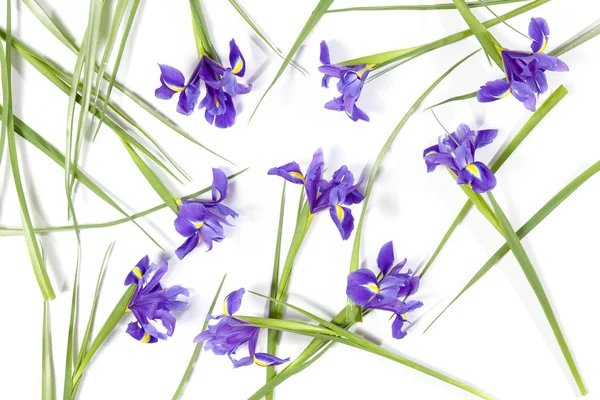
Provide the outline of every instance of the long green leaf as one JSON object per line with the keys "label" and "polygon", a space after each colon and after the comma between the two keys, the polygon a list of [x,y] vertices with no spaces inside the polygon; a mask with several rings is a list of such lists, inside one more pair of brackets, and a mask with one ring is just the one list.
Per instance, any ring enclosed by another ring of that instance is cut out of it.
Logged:
{"label": "long green leaf", "polygon": [[64,33],[67,32],[59,26],[46,12],[40,4],[35,0],[21,0],[25,4],[35,16],[50,32],[68,48],[76,54],[79,50],[73,38]]}
{"label": "long green leaf", "polygon": [[[228,0],[229,2],[245,21],[273,52],[281,58],[285,60],[285,55],[276,47],[252,20],[236,0]],[[296,69],[301,73],[306,76],[306,73],[294,62],[290,60],[290,65]]]}
{"label": "long green leaf", "polygon": [[[82,224],[77,227],[81,230],[110,227],[135,220],[144,217],[162,209],[167,208],[167,204],[163,203],[161,204],[140,212],[131,215],[127,217],[107,222],[91,224]],[[71,225],[66,226],[39,228],[35,229],[34,232],[39,234],[71,231],[75,229],[75,227]],[[23,235],[24,233],[23,229],[13,228],[0,228],[0,236],[12,236]],[[195,198],[210,191],[212,187],[208,187],[180,198],[187,200]],[[247,170],[247,168],[229,176],[228,177],[229,180],[233,179]]]}
{"label": "long green leaf", "polygon": [[63,392],[63,400],[71,400],[72,386],[72,376],[74,365],[74,349],[76,325],[76,318],[78,303],[78,293],[81,253],[81,247],[78,242],[77,253],[77,257],[75,275],[73,282],[71,302],[71,306],[69,324],[65,365],[65,370]]}
{"label": "long green leaf", "polygon": [[199,57],[206,55],[210,58],[218,62],[221,62],[211,40],[209,31],[200,2],[202,0],[190,0],[190,5],[194,34]]}
{"label": "long green leaf", "polygon": [[[600,161],[598,161],[582,173],[562,189],[538,210],[516,233],[519,239],[523,239],[547,217],[552,212],[584,183],[593,176],[600,171]],[[425,332],[433,326],[433,325],[448,309],[452,305],[471,287],[478,281],[510,250],[508,244],[504,243],[488,260],[458,294],[430,324],[425,330]]]}
{"label": "long green leaf", "polygon": [[[190,377],[197,360],[200,355],[202,350],[203,342],[198,342],[196,345],[187,367],[184,373],[177,389],[172,398],[172,400],[178,400],[180,397],[186,384]],[[209,309],[208,314],[210,315],[212,314],[218,298],[226,278],[227,274],[224,275],[214,296]],[[202,331],[206,331],[208,324],[208,319],[206,319],[202,327]]]}
{"label": "long green leaf", "polygon": [[[334,13],[354,11],[414,11],[437,10],[445,10],[456,9],[455,4],[445,3],[439,4],[417,5],[384,6],[347,7],[349,8],[332,9],[328,10],[328,13]],[[505,4],[528,1],[530,0],[486,0],[484,5],[481,1],[468,2],[466,3],[469,8],[476,8],[484,6],[500,5]]]}
{"label": "long green leaf", "polygon": [[291,48],[271,83],[269,85],[259,101],[252,114],[250,120],[253,118],[263,100],[279,78],[280,78],[286,68],[294,56],[321,18],[329,8],[333,2],[333,0],[319,0],[319,2],[304,26]]}
{"label": "long green leaf", "polygon": [[[478,50],[463,58],[451,67],[445,72],[432,84],[431,84],[409,109],[394,129],[381,149],[374,163],[369,176],[364,194],[363,206],[357,227],[355,232],[355,236],[350,263],[350,272],[356,271],[359,267],[360,247],[364,222],[372,189],[377,175],[384,158],[402,129],[411,116],[415,113],[425,99],[437,86],[442,81],[455,69],[465,61],[475,54]],[[359,317],[360,316],[354,303],[349,300],[347,309],[349,313],[347,317],[350,319]]]}
{"label": "long green leaf", "polygon": [[[280,210],[275,249],[274,263],[273,267],[270,292],[270,297],[276,297],[278,291],[281,250],[281,246],[285,207],[286,181],[284,181],[283,186],[280,204]],[[276,354],[277,346],[277,340],[278,336],[276,332],[270,330],[268,331],[267,352],[270,354]],[[270,366],[266,368],[266,380],[267,382],[275,376],[275,371],[274,367]],[[270,318],[274,317],[276,312],[275,303],[269,302],[269,316]],[[271,400],[273,397],[273,392],[267,394],[267,400]]]}
{"label": "long green leaf", "polygon": [[[548,98],[531,116],[515,136],[504,149],[500,150],[493,158],[489,165],[490,169],[493,173],[497,172],[506,161],[541,121],[564,97],[569,91],[562,85],[552,93]],[[473,203],[467,201],[447,231],[434,252],[420,273],[421,279],[433,263],[454,231],[467,214]]]}
{"label": "long green leaf", "polygon": [[586,395],[587,391],[567,343],[542,284],[520,240],[502,209],[491,192],[488,192],[488,196],[496,214],[498,217],[507,237],[507,242],[510,248],[522,269],[542,308],[562,353],[582,396]]}
{"label": "long green leaf", "polygon": [[2,80],[2,87],[4,108],[3,113],[5,117],[2,122],[3,128],[6,132],[11,167],[16,190],[19,201],[20,211],[25,240],[35,276],[41,291],[42,295],[45,300],[53,300],[55,296],[34,231],[30,215],[28,209],[20,174],[14,127],[14,122],[12,108],[12,94],[11,71],[12,48],[11,44],[12,40],[11,29],[11,2],[7,2],[6,57],[4,51],[0,43],[0,60]]}
{"label": "long green leaf", "polygon": [[[364,338],[325,320],[307,311],[300,308],[279,300],[253,292],[250,292],[256,295],[290,308],[302,314],[327,328],[348,341],[344,344],[350,344],[347,342],[352,342],[356,348],[376,354],[394,361],[464,390],[484,399],[491,399],[491,397],[477,389],[469,385],[402,356],[388,351]],[[306,330],[304,334],[309,334]]]}
{"label": "long green leaf", "polygon": [[43,327],[42,352],[42,400],[55,400],[55,379],[52,352],[51,325],[50,327],[50,308],[48,300],[44,300]]}

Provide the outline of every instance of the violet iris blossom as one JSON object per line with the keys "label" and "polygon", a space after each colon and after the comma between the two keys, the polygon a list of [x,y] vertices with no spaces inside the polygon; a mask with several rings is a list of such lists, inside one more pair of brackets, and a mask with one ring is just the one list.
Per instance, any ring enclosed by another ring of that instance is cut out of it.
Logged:
{"label": "violet iris blossom", "polygon": [[206,243],[208,250],[212,250],[213,242],[221,242],[224,238],[224,233],[223,224],[228,225],[232,225],[225,219],[229,216],[235,218],[239,215],[221,202],[227,198],[228,181],[224,172],[219,169],[213,168],[212,200],[182,200],[177,216],[174,223],[176,231],[187,239],[175,252],[178,258],[182,259],[193,250],[195,249],[201,240]]}
{"label": "violet iris blossom", "polygon": [[406,263],[406,258],[396,264],[394,260],[393,241],[383,245],[377,259],[377,263],[382,276],[378,279],[373,271],[366,269],[360,269],[350,274],[347,279],[347,287],[346,294],[353,302],[365,308],[376,309],[394,312],[396,316],[392,324],[392,336],[398,340],[407,335],[402,329],[404,322],[408,322],[406,318],[407,313],[421,307],[423,302],[412,300],[405,302],[401,300],[417,292],[420,281],[418,276],[414,276],[411,271],[401,272]]}
{"label": "violet iris blossom", "polygon": [[[249,323],[238,318],[232,316],[239,310],[245,290],[242,288],[229,294],[225,299],[223,306],[223,310],[224,314],[214,317],[209,315],[207,319],[219,321],[217,323],[209,325],[207,330],[200,333],[194,340],[194,342],[205,342],[204,349],[210,351],[217,355],[227,355],[232,362],[235,368],[250,365],[254,363],[260,366],[273,366],[282,364],[290,360],[288,359],[281,359],[267,353],[260,353],[256,352],[256,348],[258,337],[260,332],[260,328],[254,326],[250,326]],[[239,347],[247,342],[248,345],[249,356],[237,359],[233,357],[236,353]]]}
{"label": "violet iris blossom", "polygon": [[[150,264],[148,256],[140,260],[128,275],[124,283],[126,285],[136,284],[137,286],[133,294],[128,307],[137,320],[129,323],[126,332],[136,339],[144,343],[156,343],[158,339],[165,340],[174,334],[176,319],[170,312],[181,310],[187,305],[187,301],[176,300],[178,295],[189,296],[189,291],[178,285],[167,288],[161,287],[160,280],[168,270],[168,264],[164,260],[158,265]],[[154,323],[161,323],[166,332],[161,332]]]}
{"label": "violet iris blossom", "polygon": [[438,138],[438,144],[425,149],[423,156],[427,167],[427,171],[431,172],[439,166],[444,166],[450,169],[457,177],[457,183],[470,185],[473,190],[478,193],[484,193],[492,189],[496,186],[496,179],[494,175],[491,171],[484,163],[474,160],[476,150],[489,144],[497,137],[498,130],[492,129],[473,131],[465,124],[460,124],[456,131],[448,135]]}
{"label": "violet iris blossom", "polygon": [[[177,111],[186,115],[192,114],[195,108],[205,108],[205,117],[208,122],[220,128],[226,128],[234,125],[237,113],[233,101],[234,96],[248,93],[251,89],[251,85],[244,85],[237,82],[237,77],[243,77],[246,69],[245,60],[239,48],[233,39],[230,42],[230,52],[229,57],[230,67],[225,68],[207,56],[202,56],[187,85],[183,74],[178,70],[170,66],[158,64],[161,70],[160,80],[162,85],[154,92],[156,97],[162,99],[170,99],[179,92]],[[202,101],[198,102],[201,92],[201,81],[205,82],[206,94]]]}
{"label": "violet iris blossom", "polygon": [[322,41],[320,47],[320,60],[322,65],[319,67],[319,71],[323,73],[322,86],[327,88],[331,78],[338,78],[337,88],[341,96],[333,99],[325,104],[325,108],[336,111],[345,111],[349,118],[356,122],[359,120],[369,121],[368,115],[357,107],[356,103],[360,96],[365,81],[371,69],[371,65],[362,64],[347,66],[331,64],[328,47],[325,41]]}
{"label": "violet iris blossom", "polygon": [[488,82],[477,92],[477,99],[481,102],[491,102],[505,97],[511,94],[525,105],[528,110],[535,111],[536,107],[536,97],[547,91],[548,87],[545,71],[554,71],[563,72],[569,70],[568,66],[558,58],[543,54],[548,42],[549,28],[547,22],[542,18],[531,18],[528,34],[532,38],[531,51],[515,51],[504,49],[501,52],[506,78]]}
{"label": "violet iris blossom", "polygon": [[324,160],[322,150],[318,149],[314,154],[311,162],[305,174],[303,174],[298,163],[292,162],[280,167],[272,168],[268,171],[268,175],[276,175],[296,184],[304,185],[311,214],[315,214],[328,208],[331,218],[341,234],[343,240],[347,240],[354,229],[354,219],[348,206],[362,202],[364,195],[357,190],[362,181],[362,177],[355,185],[353,175],[345,165],[334,172],[332,179],[328,181],[323,178]]}

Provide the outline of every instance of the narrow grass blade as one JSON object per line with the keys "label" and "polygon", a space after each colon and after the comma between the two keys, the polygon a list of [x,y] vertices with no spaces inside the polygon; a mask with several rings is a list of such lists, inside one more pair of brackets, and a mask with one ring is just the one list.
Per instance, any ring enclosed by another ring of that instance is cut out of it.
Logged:
{"label": "narrow grass blade", "polygon": [[[284,180],[280,205],[280,210],[277,234],[276,241],[274,261],[271,283],[270,294],[271,297],[276,297],[278,291],[279,275],[281,252],[281,245],[285,208],[286,181]],[[276,354],[277,346],[277,340],[278,336],[276,331],[268,330],[267,352],[274,355]],[[275,368],[271,366],[266,368],[266,380],[267,382],[275,376]],[[274,317],[276,312],[275,307],[275,303],[269,302],[269,316],[270,318]],[[267,393],[266,400],[271,400],[273,397],[273,393]],[[301,201],[303,198],[301,195]]]}
{"label": "narrow grass blade", "polygon": [[170,191],[135,151],[126,141],[121,141],[132,159],[139,169],[158,195],[162,198],[165,203],[173,212],[178,213],[179,209],[174,196]]}
{"label": "narrow grass blade", "polygon": [[51,325],[50,327],[50,308],[48,300],[44,300],[43,329],[42,352],[42,400],[55,400],[55,379],[52,352]]}
{"label": "narrow grass blade", "polygon": [[510,248],[521,267],[542,308],[551,327],[557,342],[582,396],[586,395],[587,391],[574,360],[551,305],[538,275],[516,233],[513,229],[508,219],[499,205],[491,192],[488,192],[488,196],[496,214],[500,221],[507,237],[507,242]]}
{"label": "narrow grass blade", "polygon": [[320,337],[326,337],[326,340],[330,340],[334,337],[340,337],[333,331],[324,327],[303,322],[290,320],[247,316],[235,316],[238,318],[249,323],[252,326],[254,326],[299,334],[317,335]]}
{"label": "narrow grass blade", "polygon": [[[328,10],[328,13],[334,13],[354,11],[414,11],[437,10],[445,10],[456,9],[455,4],[445,3],[439,4],[417,5],[384,6],[376,6],[354,7],[335,9]],[[500,5],[505,4],[528,1],[530,0],[486,0],[484,5],[480,1],[468,2],[466,3],[469,8],[476,8],[486,6]]]}
{"label": "narrow grass blade", "polygon": [[78,369],[81,365],[83,359],[88,351],[92,333],[97,308],[97,304],[99,297],[102,282],[107,265],[109,257],[115,242],[112,242],[108,247],[106,251],[98,275],[93,300],[84,335],[82,341],[80,350],[75,364],[75,368]]}
{"label": "narrow grass blade", "polygon": [[[593,176],[600,171],[600,161],[598,161],[569,183],[554,196],[523,225],[516,233],[519,239],[523,239],[547,217],[552,212],[584,183]],[[425,330],[425,332],[432,327],[435,322],[471,287],[478,281],[510,250],[509,245],[506,243],[497,250],[479,270],[467,284],[459,293],[430,324]]]}
{"label": "narrow grass blade", "polygon": [[[421,105],[425,99],[437,86],[443,80],[455,69],[465,61],[479,51],[479,49],[463,58],[451,67],[445,72],[432,84],[431,84],[409,109],[394,129],[381,149],[374,163],[369,176],[364,194],[363,206],[356,229],[350,264],[350,272],[356,271],[359,267],[360,248],[364,221],[368,208],[368,204],[375,180],[383,160],[400,132],[408,120],[417,110]],[[347,308],[348,312],[347,319],[360,319],[360,314],[356,305],[348,299]]]}
{"label": "narrow grass blade", "polygon": [[433,109],[434,108],[447,103],[457,101],[465,100],[478,97],[477,96],[477,91],[469,93],[462,95],[456,96],[445,100],[436,104],[426,108],[425,110]]}
{"label": "narrow grass blade", "polygon": [[88,351],[82,361],[80,365],[76,370],[73,376],[73,397],[75,397],[79,382],[87,366],[93,357],[110,334],[118,324],[119,322],[126,313],[130,300],[136,288],[136,284],[131,284],[127,289],[107,319],[97,335],[92,342]]}
{"label": "narrow grass blade", "polygon": [[67,47],[76,54],[79,50],[77,46],[72,37],[65,35],[65,31],[60,27],[56,23],[46,12],[40,4],[35,0],[21,0],[25,4],[40,22],[59,40]]}
{"label": "narrow grass blade", "polygon": [[[15,117],[15,132],[41,151],[57,164],[63,168],[65,164],[65,156],[54,146],[17,117]],[[126,217],[130,217],[114,200],[90,178],[79,170],[75,172],[75,177],[78,181],[111,206]],[[136,221],[132,221],[148,238],[160,248],[164,250],[162,246],[146,231]]]}
{"label": "narrow grass blade", "polygon": [[[479,193],[475,193],[471,188],[465,185],[459,185],[462,190],[466,194],[470,201],[490,223],[501,235],[504,235],[504,232],[497,217],[493,211],[483,197]],[[456,182],[457,177],[450,171],[453,178],[453,182]]]}
{"label": "narrow grass blade", "polygon": [[[186,383],[187,383],[199,356],[200,356],[204,342],[198,342],[188,364],[177,389],[172,398],[172,400],[177,400],[180,398]],[[211,303],[208,313],[210,315],[212,314],[218,298],[219,298],[221,290],[225,281],[227,274],[225,274],[222,279],[216,292]],[[208,324],[208,319],[206,319],[202,327],[202,331],[206,331]]]}
{"label": "narrow grass blade", "polygon": [[[350,345],[351,342],[355,348],[370,352],[389,359],[421,372],[471,393],[481,398],[488,399],[492,399],[488,395],[469,385],[404,357],[388,351],[364,338],[325,320],[307,311],[300,308],[279,300],[253,292],[250,292],[256,295],[277,303],[294,310],[311,319],[346,340],[340,342]],[[336,340],[332,336],[330,340]],[[302,334],[309,334],[307,332]]]}
{"label": "narrow grass blade", "polygon": [[548,53],[549,55],[557,57],[561,55],[566,53],[600,34],[600,21],[585,29],[585,30],[574,37],[566,41],[559,46]]}
{"label": "narrow grass blade", "polygon": [[453,2],[467,24],[482,46],[485,52],[496,64],[500,69],[504,70],[502,58],[499,50],[501,47],[495,38],[488,32],[486,28],[475,16],[469,8],[464,0],[453,0]]}
{"label": "narrow grass blade", "polygon": [[218,62],[220,62],[219,58],[210,38],[210,34],[200,2],[202,0],[190,0],[190,6],[195,39],[199,57],[206,55],[210,58]]}
{"label": "narrow grass blade", "polygon": [[251,121],[263,100],[279,78],[280,78],[286,68],[296,53],[322,17],[333,3],[333,0],[319,0],[319,2],[304,26],[291,48],[271,83],[269,85],[256,106],[250,118]]}
{"label": "narrow grass blade", "polygon": [[[246,22],[263,41],[273,52],[281,58],[285,60],[285,55],[276,47],[260,29],[252,20],[239,4],[236,0],[229,0],[230,3],[234,8]],[[290,65],[296,69],[306,77],[306,74],[297,64],[290,60]]]}
{"label": "narrow grass blade", "polygon": [[[490,170],[494,173],[498,171],[501,167],[533,130],[566,95],[569,91],[562,85],[556,89],[536,111],[532,115],[506,147],[498,152],[493,158],[489,165]],[[431,266],[439,254],[454,231],[470,210],[472,204],[469,200],[463,207],[445,234],[440,243],[420,273],[421,279]]]}
{"label": "narrow grass blade", "polygon": [[4,108],[3,113],[2,130],[6,131],[10,162],[17,195],[19,202],[23,230],[26,243],[35,276],[44,300],[53,300],[55,296],[34,231],[30,215],[28,209],[20,173],[14,128],[14,122],[12,108],[12,94],[11,71],[12,47],[11,43],[12,39],[11,30],[11,2],[7,2],[6,56],[0,42],[0,60],[2,87]]}
{"label": "narrow grass blade", "polygon": [[75,336],[76,326],[76,317],[78,305],[78,294],[79,278],[81,255],[81,248],[78,243],[77,252],[77,257],[75,275],[73,282],[71,304],[70,316],[67,343],[65,366],[64,384],[63,391],[63,400],[72,400],[71,394],[72,392],[72,376],[74,365],[74,348],[76,340]]}
{"label": "narrow grass blade", "polygon": [[[103,223],[87,224],[82,224],[77,227],[81,230],[88,229],[95,229],[115,226],[141,218],[168,207],[166,203],[161,204],[140,212],[134,214],[127,217]],[[76,228],[72,225],[65,226],[40,228],[35,229],[35,233],[41,234],[46,233],[67,232],[75,229]],[[21,229],[15,228],[0,228],[0,236],[10,236],[23,235],[24,231]],[[210,186],[201,190],[182,197],[180,198],[187,200],[195,198],[205,193],[210,192],[212,187]],[[247,170],[247,168],[229,176],[228,177],[229,180],[233,179]]]}

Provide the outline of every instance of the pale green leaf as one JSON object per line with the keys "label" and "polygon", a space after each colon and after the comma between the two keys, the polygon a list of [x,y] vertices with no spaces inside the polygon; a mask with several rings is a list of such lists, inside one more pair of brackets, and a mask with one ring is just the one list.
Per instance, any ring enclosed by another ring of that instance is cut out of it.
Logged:
{"label": "pale green leaf", "polygon": [[[447,10],[456,9],[456,5],[449,3],[442,3],[438,4],[416,5],[380,6],[349,7],[348,8],[332,9],[328,10],[328,13],[334,13],[354,11],[414,11],[437,10]],[[486,0],[484,5],[479,1],[467,2],[467,6],[470,8],[475,8],[485,6],[501,5],[506,4],[528,1],[530,0]]]}
{"label": "pale green leaf", "polygon": [[42,352],[42,400],[54,400],[56,395],[55,386],[55,378],[52,351],[51,326],[50,323],[50,306],[48,300],[44,300],[43,327]]}

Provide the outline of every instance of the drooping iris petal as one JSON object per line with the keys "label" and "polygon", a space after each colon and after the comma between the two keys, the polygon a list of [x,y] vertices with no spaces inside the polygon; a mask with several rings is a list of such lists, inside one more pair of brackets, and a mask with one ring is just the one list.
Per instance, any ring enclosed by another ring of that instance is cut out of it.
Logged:
{"label": "drooping iris petal", "polygon": [[305,186],[307,198],[310,208],[311,212],[314,212],[315,207],[317,200],[318,189],[318,185],[322,178],[324,163],[324,158],[322,150],[318,148],[313,155],[313,158],[307,169],[305,180]]}
{"label": "drooping iris petal", "polygon": [[270,354],[266,353],[254,353],[254,363],[260,366],[266,367],[280,365],[290,361],[290,358],[282,359]]}
{"label": "drooping iris petal", "polygon": [[513,96],[519,100],[525,107],[527,109],[531,111],[536,111],[536,97],[535,93],[531,87],[527,83],[519,82],[512,82],[512,92]]}
{"label": "drooping iris petal", "polygon": [[343,240],[347,240],[350,236],[354,228],[354,219],[351,212],[350,208],[346,207],[336,204],[330,208],[330,215],[334,223],[338,229],[340,233]]}
{"label": "drooping iris petal", "polygon": [[197,234],[195,234],[190,237],[187,238],[181,246],[177,249],[175,251],[176,256],[181,260],[188,254],[195,249],[198,245],[200,238]]}
{"label": "drooping iris petal", "polygon": [[190,237],[196,233],[204,224],[205,217],[207,212],[205,206],[197,202],[192,203],[185,203],[181,205],[174,223],[176,231],[181,235],[185,237]]}
{"label": "drooping iris petal", "polygon": [[484,130],[480,130],[476,132],[475,141],[475,148],[478,149],[486,146],[493,142],[497,136],[498,133],[498,129],[486,129]]}
{"label": "drooping iris petal", "polygon": [[228,182],[226,174],[221,170],[217,168],[212,168],[213,176],[213,182],[211,190],[212,198],[213,202],[220,202],[224,200],[227,196]]}
{"label": "drooping iris petal", "polygon": [[133,283],[138,283],[142,278],[142,277],[146,272],[149,265],[149,258],[147,255],[141,259],[127,276],[124,282],[125,285],[129,285]]}
{"label": "drooping iris petal", "polygon": [[177,106],[176,111],[184,115],[191,115],[194,111],[198,102],[201,90],[200,89],[200,77],[197,68],[193,75],[188,84],[185,88],[180,94]]}
{"label": "drooping iris petal", "polygon": [[346,295],[355,303],[361,306],[366,306],[372,298],[380,292],[376,276],[371,270],[363,268],[349,274],[347,281]]}
{"label": "drooping iris petal", "polygon": [[545,19],[541,18],[532,18],[529,25],[528,32],[533,41],[531,45],[531,50],[535,53],[541,53],[545,51],[547,44],[547,38],[550,32],[549,27]]}
{"label": "drooping iris petal", "polygon": [[502,79],[487,82],[483,87],[482,85],[477,93],[477,100],[480,102],[491,102],[505,97],[509,95],[511,90],[511,85],[506,81]]}
{"label": "drooping iris petal", "polygon": [[144,330],[144,328],[140,326],[138,322],[130,322],[127,327],[126,332],[135,339],[143,343],[155,343],[159,340],[157,338],[152,336]]}
{"label": "drooping iris petal", "polygon": [[185,77],[180,71],[173,67],[159,63],[159,67],[161,71],[160,82],[161,82],[161,86],[155,90],[155,96],[160,99],[171,99],[174,94],[182,92],[185,88]]}
{"label": "drooping iris petal", "polygon": [[225,298],[223,307],[224,315],[231,316],[235,313],[240,309],[243,297],[245,293],[245,288],[241,288],[231,293]]}
{"label": "drooping iris petal", "polygon": [[276,175],[281,177],[285,179],[290,182],[297,184],[304,184],[305,180],[300,168],[299,164],[296,162],[291,162],[282,166],[269,169],[268,175]]}
{"label": "drooping iris petal", "polygon": [[565,63],[556,57],[550,56],[546,54],[536,54],[533,56],[539,68],[545,71],[564,72],[569,71],[569,68],[566,63]]}
{"label": "drooping iris petal", "polygon": [[475,163],[468,164],[459,174],[457,178],[457,184],[470,184],[473,190],[478,193],[484,193],[492,189],[496,186],[496,178],[486,165],[480,162],[473,162]]}
{"label": "drooping iris petal", "polygon": [[396,339],[401,339],[405,337],[407,333],[402,330],[402,329],[404,322],[405,321],[402,315],[397,314],[392,324],[392,337]]}

